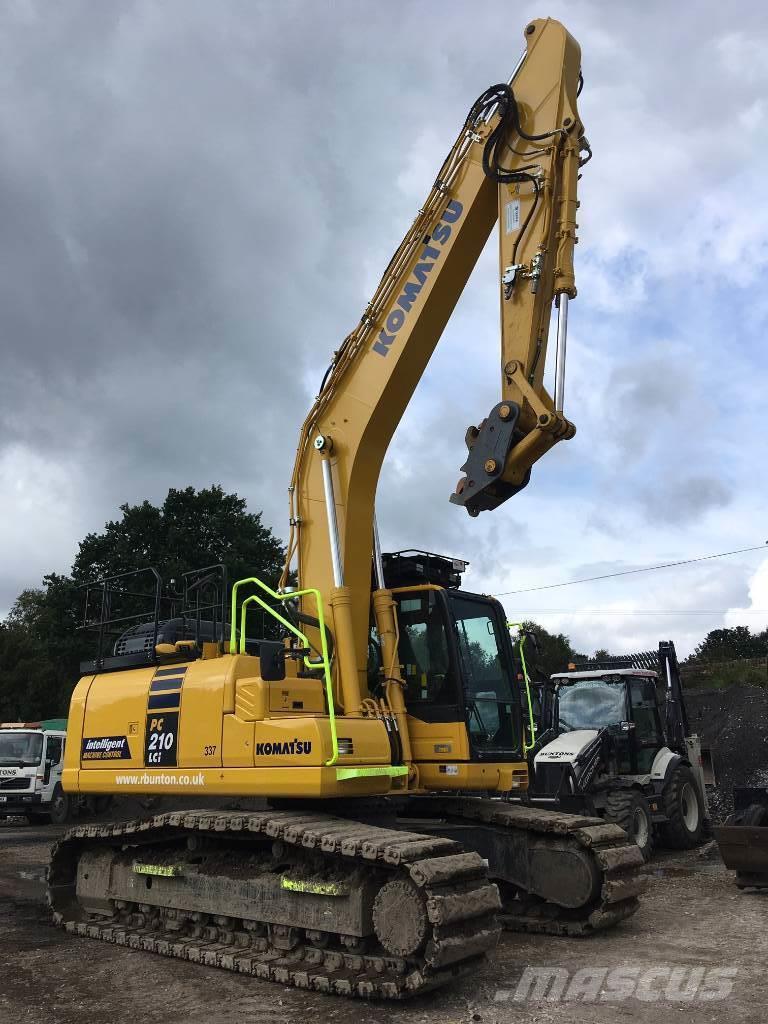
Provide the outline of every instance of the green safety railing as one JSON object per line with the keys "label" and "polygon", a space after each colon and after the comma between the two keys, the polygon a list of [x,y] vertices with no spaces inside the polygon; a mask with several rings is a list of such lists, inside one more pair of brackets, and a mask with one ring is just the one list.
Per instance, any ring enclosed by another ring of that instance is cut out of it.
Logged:
{"label": "green safety railing", "polygon": [[338,761],[339,753],[330,659],[328,649],[324,613],[320,592],[313,587],[287,593],[278,593],[257,578],[251,577],[236,582],[232,589],[231,609],[230,654],[245,654],[246,638],[246,618],[249,605],[256,604],[274,618],[287,630],[299,639],[304,647],[312,646],[304,633],[258,594],[249,595],[241,604],[239,646],[236,633],[237,609],[237,593],[242,586],[253,584],[260,588],[273,602],[283,602],[309,595],[314,596],[319,626],[321,649],[321,659],[313,661],[307,654],[303,659],[305,667],[311,670],[321,668],[323,672],[328,710],[332,747],[332,757],[325,762],[325,766],[333,766]]}
{"label": "green safety railing", "polygon": [[518,632],[517,641],[525,684],[529,721],[530,736],[531,740],[530,743],[527,742],[524,729],[523,742],[523,753],[526,754],[534,748],[536,737],[536,726],[531,695],[530,680],[525,655],[525,636],[522,623],[517,623],[507,622],[506,624],[509,630],[516,629]]}

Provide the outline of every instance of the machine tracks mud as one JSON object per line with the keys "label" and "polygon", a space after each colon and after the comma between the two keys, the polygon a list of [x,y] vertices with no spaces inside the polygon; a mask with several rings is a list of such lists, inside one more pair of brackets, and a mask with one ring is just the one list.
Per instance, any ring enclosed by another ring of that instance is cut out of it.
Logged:
{"label": "machine tracks mud", "polygon": [[324,815],[269,810],[262,813],[171,812],[147,819],[72,828],[54,848],[49,873],[49,899],[55,922],[71,933],[218,967],[306,989],[362,998],[402,999],[446,984],[476,968],[498,939],[499,889],[488,880],[484,859],[447,838],[367,825]]}
{"label": "machine tracks mud", "polygon": [[613,926],[638,910],[638,899],[648,885],[639,872],[645,862],[641,852],[620,827],[598,818],[547,810],[492,799],[466,798],[427,800],[430,815],[440,814],[445,822],[444,832],[461,841],[462,830],[468,830],[473,850],[478,848],[490,863],[489,874],[502,885],[503,909],[499,919],[507,930],[574,936],[586,935]]}
{"label": "machine tracks mud", "polygon": [[128,822],[82,825],[70,830],[54,848],[49,873],[49,899],[56,923],[72,933],[318,991],[367,998],[401,999],[447,984],[476,968],[497,942],[500,928],[560,935],[584,935],[612,926],[635,912],[646,882],[638,873],[643,855],[618,826],[593,818],[477,798],[423,798],[407,805],[424,831],[380,827],[341,817],[284,810],[249,812],[176,811]]}

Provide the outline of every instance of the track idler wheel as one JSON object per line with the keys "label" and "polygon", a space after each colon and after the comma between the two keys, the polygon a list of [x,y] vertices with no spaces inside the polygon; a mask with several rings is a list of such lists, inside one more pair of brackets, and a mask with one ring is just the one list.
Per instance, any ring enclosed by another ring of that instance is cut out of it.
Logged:
{"label": "track idler wheel", "polygon": [[382,946],[391,954],[397,956],[409,956],[418,952],[424,944],[428,930],[428,921],[426,905],[418,889],[406,880],[393,880],[382,886],[375,899],[372,914],[375,934]]}

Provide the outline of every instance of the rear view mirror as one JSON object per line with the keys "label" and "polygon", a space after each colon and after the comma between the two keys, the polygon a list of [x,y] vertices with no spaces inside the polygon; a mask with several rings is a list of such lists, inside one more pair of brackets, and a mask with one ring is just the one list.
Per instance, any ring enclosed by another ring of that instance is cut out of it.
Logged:
{"label": "rear view mirror", "polygon": [[540,648],[538,639],[538,635],[532,631],[526,631],[525,635],[526,639],[530,642],[535,652],[538,654],[540,653]]}
{"label": "rear view mirror", "polygon": [[279,681],[284,680],[286,675],[285,656],[285,648],[282,642],[264,641],[260,644],[259,656],[260,660],[260,674],[262,679],[266,681]]}

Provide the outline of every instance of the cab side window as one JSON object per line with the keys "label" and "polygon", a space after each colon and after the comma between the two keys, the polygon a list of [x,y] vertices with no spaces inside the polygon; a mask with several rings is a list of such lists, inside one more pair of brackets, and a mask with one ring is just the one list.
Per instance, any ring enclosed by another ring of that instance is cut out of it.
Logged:
{"label": "cab side window", "polygon": [[46,761],[50,761],[54,767],[61,762],[63,750],[63,741],[61,737],[51,737],[49,736],[47,740],[46,753]]}
{"label": "cab side window", "polygon": [[441,609],[433,591],[399,597],[398,604],[399,643],[398,652],[405,683],[407,703],[435,703],[444,704],[455,702],[456,696],[450,681],[450,660],[444,621]]}
{"label": "cab side window", "polygon": [[632,718],[635,724],[635,735],[638,747],[638,771],[643,772],[650,771],[656,748],[664,742],[660,718],[656,700],[656,692],[654,682],[648,679],[630,679],[629,686]]}

